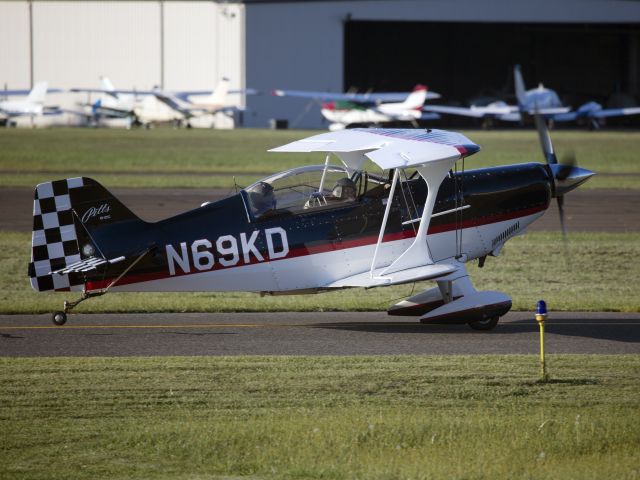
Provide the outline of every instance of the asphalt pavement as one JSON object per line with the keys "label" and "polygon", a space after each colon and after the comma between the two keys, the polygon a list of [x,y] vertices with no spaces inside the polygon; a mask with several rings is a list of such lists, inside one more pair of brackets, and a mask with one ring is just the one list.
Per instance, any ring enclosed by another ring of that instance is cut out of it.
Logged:
{"label": "asphalt pavement", "polygon": [[[59,327],[52,324],[49,315],[0,315],[0,357],[78,356],[106,356],[273,355],[310,355],[499,354],[536,354],[539,350],[539,330],[531,312],[512,312],[503,317],[495,329],[488,332],[475,331],[464,325],[423,325],[409,317],[392,317],[383,312],[328,312],[291,313],[98,314],[70,314],[67,325]],[[640,354],[640,314],[610,313],[552,313],[546,325],[546,353],[595,354]]]}

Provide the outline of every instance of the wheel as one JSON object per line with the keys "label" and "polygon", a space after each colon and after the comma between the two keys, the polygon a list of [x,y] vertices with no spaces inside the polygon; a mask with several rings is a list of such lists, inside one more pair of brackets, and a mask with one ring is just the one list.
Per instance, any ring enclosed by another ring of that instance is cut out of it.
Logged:
{"label": "wheel", "polygon": [[57,311],[59,312],[54,312],[52,316],[52,320],[55,325],[61,326],[65,324],[67,320],[67,314],[61,311]]}
{"label": "wheel", "polygon": [[494,316],[486,319],[474,321],[469,323],[470,327],[475,330],[486,331],[493,329],[498,324],[499,318],[498,316]]}

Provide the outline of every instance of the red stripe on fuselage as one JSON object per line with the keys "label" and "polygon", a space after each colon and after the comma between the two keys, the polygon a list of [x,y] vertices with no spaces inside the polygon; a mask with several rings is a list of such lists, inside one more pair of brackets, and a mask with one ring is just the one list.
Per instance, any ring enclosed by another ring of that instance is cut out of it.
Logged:
{"label": "red stripe on fuselage", "polygon": [[[272,262],[300,257],[377,244],[378,235],[369,235],[364,237],[348,240],[326,241],[317,245],[298,247],[290,249],[286,257],[270,260]],[[546,210],[547,206],[539,206],[526,209],[464,221],[460,223],[451,223],[439,225],[429,225],[428,235],[443,233],[460,228],[471,228],[527,216]],[[197,270],[186,273],[182,272],[171,275],[166,271],[127,275],[119,280],[118,285],[124,285],[196,274],[262,263],[254,257],[247,264],[241,260],[235,265],[226,267],[216,262],[212,268],[204,271]],[[416,233],[412,230],[385,234],[382,243],[414,238]],[[113,281],[113,277],[108,279],[86,282],[86,288],[90,291],[104,289]]]}

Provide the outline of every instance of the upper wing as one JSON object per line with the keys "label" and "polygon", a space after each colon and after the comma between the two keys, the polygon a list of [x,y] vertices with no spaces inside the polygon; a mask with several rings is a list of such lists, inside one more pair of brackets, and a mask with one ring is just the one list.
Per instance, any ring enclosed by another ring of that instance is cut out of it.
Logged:
{"label": "upper wing", "polygon": [[405,168],[445,159],[456,159],[476,153],[481,148],[463,135],[458,133],[432,129],[377,129],[351,129],[320,134],[290,143],[270,150],[272,152],[334,152],[349,169],[360,169],[367,157],[383,169]]}

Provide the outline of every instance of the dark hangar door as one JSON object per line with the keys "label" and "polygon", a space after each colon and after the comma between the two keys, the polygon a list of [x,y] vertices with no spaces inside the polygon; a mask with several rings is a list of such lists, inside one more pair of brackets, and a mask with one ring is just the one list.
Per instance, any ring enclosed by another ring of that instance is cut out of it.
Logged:
{"label": "dark hangar door", "polygon": [[619,25],[464,23],[346,21],[345,26],[344,89],[356,88],[360,91],[397,91],[410,90],[420,82],[444,96],[440,103],[467,105],[470,99],[482,96],[494,96],[514,100],[512,65],[521,64],[527,89],[533,88],[540,82],[557,91],[565,103],[576,107],[588,100],[595,100],[605,105],[613,93],[622,92],[637,96],[640,92],[640,24]]}

